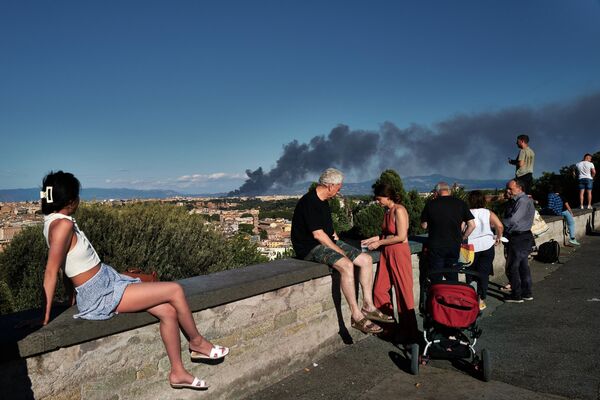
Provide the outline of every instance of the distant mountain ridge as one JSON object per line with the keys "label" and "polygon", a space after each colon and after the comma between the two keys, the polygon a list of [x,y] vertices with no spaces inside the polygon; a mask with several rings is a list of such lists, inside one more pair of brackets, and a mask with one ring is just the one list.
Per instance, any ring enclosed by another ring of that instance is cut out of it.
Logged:
{"label": "distant mountain ridge", "polygon": [[[227,193],[186,194],[171,190],[142,190],[122,188],[83,188],[81,194],[82,200],[137,199],[161,199],[179,196],[208,197],[225,197]],[[485,180],[465,179],[450,177],[438,174],[408,177],[402,179],[406,191],[415,190],[422,192],[430,192],[438,182],[445,181],[451,185],[456,183],[467,190],[484,189],[503,189],[507,180],[489,179]],[[39,201],[39,189],[34,188],[26,189],[0,189],[0,202]],[[353,183],[345,183],[341,193],[348,195],[367,195],[372,193],[372,185],[376,179]],[[271,189],[263,195],[300,195],[306,192],[311,183],[311,181],[297,183],[293,187]]]}
{"label": "distant mountain ridge", "polygon": [[[408,177],[402,178],[403,185],[406,191],[416,190],[419,192],[430,192],[438,182],[443,181],[451,185],[455,183],[463,187],[467,190],[486,189],[491,190],[504,188],[508,179],[507,180],[489,179],[484,180],[466,179],[445,176],[440,174],[431,174],[433,175]],[[345,183],[342,189],[342,193],[348,195],[367,195],[372,193],[372,186],[376,179],[353,183]],[[311,182],[296,183],[292,188],[271,189],[265,193],[269,195],[280,194],[303,194],[311,184]]]}

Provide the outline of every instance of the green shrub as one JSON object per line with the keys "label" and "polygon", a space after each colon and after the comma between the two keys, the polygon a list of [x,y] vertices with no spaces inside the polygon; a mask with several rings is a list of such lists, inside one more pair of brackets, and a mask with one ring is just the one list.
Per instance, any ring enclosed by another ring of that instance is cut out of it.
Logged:
{"label": "green shrub", "polygon": [[[17,234],[6,249],[0,255],[0,294],[2,298],[3,308],[11,307],[13,312],[31,308],[41,307],[43,296],[43,278],[47,255],[47,248],[43,234],[41,225],[27,227]],[[57,282],[56,297],[57,301],[65,300],[65,292],[61,279]]]}
{"label": "green shrub", "polygon": [[[266,258],[257,251],[256,245],[239,234],[228,240],[219,232],[208,226],[200,215],[189,215],[184,207],[155,204],[136,204],[114,207],[98,204],[82,204],[75,216],[78,224],[94,246],[102,261],[121,272],[132,267],[157,271],[161,280],[176,280],[257,263],[265,262]],[[47,249],[41,226],[27,227],[18,234],[0,256],[0,308],[4,313],[8,310],[16,311],[39,307],[42,301],[42,283],[47,254]],[[65,298],[61,278],[57,290],[58,301]]]}

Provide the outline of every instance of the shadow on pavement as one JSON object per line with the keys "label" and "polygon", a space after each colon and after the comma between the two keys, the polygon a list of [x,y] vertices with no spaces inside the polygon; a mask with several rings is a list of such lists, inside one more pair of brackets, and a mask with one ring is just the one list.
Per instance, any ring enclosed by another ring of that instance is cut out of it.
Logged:
{"label": "shadow on pavement", "polygon": [[405,350],[400,350],[402,353],[394,351],[391,351],[387,354],[397,367],[404,372],[410,374],[411,372],[411,362],[410,358],[408,354]]}

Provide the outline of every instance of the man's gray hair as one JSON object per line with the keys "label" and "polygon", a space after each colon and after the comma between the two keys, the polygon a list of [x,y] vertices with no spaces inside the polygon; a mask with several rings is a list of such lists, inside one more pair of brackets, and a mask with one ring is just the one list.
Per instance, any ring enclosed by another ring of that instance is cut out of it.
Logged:
{"label": "man's gray hair", "polygon": [[327,168],[321,175],[319,179],[319,185],[335,185],[343,183],[344,176],[342,172],[334,168]]}
{"label": "man's gray hair", "polygon": [[450,191],[450,187],[448,183],[444,182],[439,182],[436,184],[435,191],[439,193],[443,191]]}

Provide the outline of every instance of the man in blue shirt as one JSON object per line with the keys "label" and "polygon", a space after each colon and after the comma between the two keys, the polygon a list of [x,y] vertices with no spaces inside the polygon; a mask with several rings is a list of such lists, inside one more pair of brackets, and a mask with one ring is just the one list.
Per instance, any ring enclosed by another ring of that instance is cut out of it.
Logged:
{"label": "man in blue shirt", "polygon": [[507,245],[507,261],[506,268],[512,291],[505,299],[506,302],[522,303],[525,300],[533,300],[531,275],[528,263],[528,257],[534,244],[534,240],[531,230],[535,213],[535,209],[533,201],[523,190],[523,183],[518,180],[512,180],[507,183],[506,191],[511,203],[507,208],[504,216],[503,223],[505,227],[505,235],[509,241]]}
{"label": "man in blue shirt", "polygon": [[550,187],[550,190],[548,194],[548,202],[546,210],[547,213],[552,215],[563,216],[566,220],[569,232],[569,243],[576,246],[581,245],[576,239],[575,234],[576,230],[574,217],[569,203],[564,201],[558,192],[559,188],[555,185]]}

